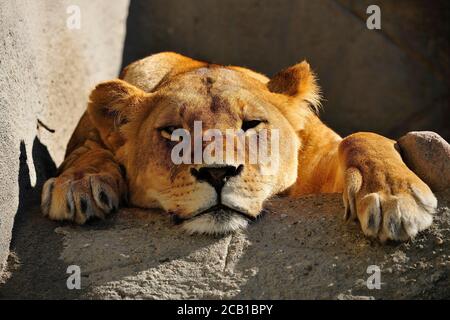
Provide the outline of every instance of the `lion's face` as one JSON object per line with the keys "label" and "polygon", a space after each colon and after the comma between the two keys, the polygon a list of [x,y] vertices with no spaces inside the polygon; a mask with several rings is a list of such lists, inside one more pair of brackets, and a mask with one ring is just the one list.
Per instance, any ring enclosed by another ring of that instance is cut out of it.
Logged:
{"label": "lion's face", "polygon": [[[126,169],[131,204],[141,207],[160,207],[173,216],[189,233],[225,233],[246,227],[249,220],[255,219],[261,212],[266,199],[286,189],[296,181],[297,174],[299,141],[295,128],[286,116],[285,108],[291,98],[270,91],[266,84],[238,70],[217,66],[204,66],[183,72],[163,80],[150,94],[121,81],[120,99],[96,114],[115,117],[113,126],[120,127],[117,131],[101,132],[105,139],[115,146],[117,156]],[[191,140],[183,140],[185,149],[178,153],[181,141],[174,141],[173,133],[183,132]],[[266,139],[266,157],[264,161],[257,157],[261,144],[258,140],[261,136]],[[258,141],[256,145],[250,141]]]}

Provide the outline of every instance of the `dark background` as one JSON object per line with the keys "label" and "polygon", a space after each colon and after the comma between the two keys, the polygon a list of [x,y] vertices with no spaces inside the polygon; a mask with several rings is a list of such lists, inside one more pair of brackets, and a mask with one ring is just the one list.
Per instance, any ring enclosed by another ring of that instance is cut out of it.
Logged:
{"label": "dark background", "polygon": [[[449,68],[448,63],[449,1],[403,0],[378,1],[368,0],[200,0],[185,1],[175,0],[131,0],[123,59],[123,65],[153,53],[170,50],[195,58],[225,65],[229,64],[245,66],[270,76],[278,71],[303,59],[307,59],[318,75],[324,98],[321,118],[342,135],[357,131],[373,131],[395,138],[411,130],[435,130],[448,140],[450,136],[449,121],[448,88]],[[366,9],[372,3],[381,7],[381,30],[369,30],[366,26]]]}

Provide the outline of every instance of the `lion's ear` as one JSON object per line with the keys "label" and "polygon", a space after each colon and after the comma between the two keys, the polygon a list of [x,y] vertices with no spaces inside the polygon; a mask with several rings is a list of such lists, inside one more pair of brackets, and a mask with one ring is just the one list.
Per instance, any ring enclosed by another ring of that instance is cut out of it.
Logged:
{"label": "lion's ear", "polygon": [[118,79],[101,83],[94,89],[90,95],[90,100],[88,106],[88,113],[95,127],[97,128],[104,143],[110,147],[115,149],[124,143],[124,138],[120,132],[120,127],[128,122],[136,114],[142,109],[144,101],[147,95],[145,92],[130,84],[124,81]]}
{"label": "lion's ear", "polygon": [[283,70],[274,76],[267,84],[268,89],[272,92],[285,95],[292,98],[296,101],[302,101],[307,103],[316,112],[320,106],[320,89],[317,83],[316,78],[309,65],[306,61],[302,61],[302,62]]}

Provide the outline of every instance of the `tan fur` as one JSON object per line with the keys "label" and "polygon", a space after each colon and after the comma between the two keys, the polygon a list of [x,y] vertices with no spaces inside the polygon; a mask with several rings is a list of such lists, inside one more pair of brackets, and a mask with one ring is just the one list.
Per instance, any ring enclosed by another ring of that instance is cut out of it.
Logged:
{"label": "tan fur", "polygon": [[[343,139],[320,121],[316,114],[320,104],[320,91],[315,77],[307,63],[302,62],[280,72],[271,79],[245,68],[214,65],[198,61],[173,53],[160,53],[131,64],[122,73],[121,78],[100,84],[92,92],[87,110],[69,142],[66,159],[60,168],[59,176],[51,179],[45,184],[42,195],[42,211],[51,218],[58,220],[71,220],[81,223],[94,216],[101,217],[123,205],[127,195],[131,205],[148,208],[159,207],[181,219],[188,230],[194,232],[216,233],[229,232],[247,225],[246,221],[237,211],[249,217],[256,217],[261,211],[265,200],[276,194],[282,193],[294,196],[315,193],[342,192],[346,211],[345,218],[358,218],[365,234],[383,240],[407,240],[430,225],[436,200],[428,186],[406,167],[396,149],[394,141],[372,133],[356,133]],[[222,201],[232,211],[219,212],[223,218],[218,218],[217,212],[196,216],[202,211],[217,204],[218,195],[213,187],[193,176],[192,170],[199,170],[206,165],[175,165],[169,160],[173,143],[162,136],[161,128],[169,126],[182,127],[192,132],[194,120],[202,120],[203,129],[239,129],[243,121],[264,120],[256,129],[280,130],[279,167],[270,170],[262,164],[226,163],[235,167],[242,165],[243,170],[229,179],[222,189]]]}

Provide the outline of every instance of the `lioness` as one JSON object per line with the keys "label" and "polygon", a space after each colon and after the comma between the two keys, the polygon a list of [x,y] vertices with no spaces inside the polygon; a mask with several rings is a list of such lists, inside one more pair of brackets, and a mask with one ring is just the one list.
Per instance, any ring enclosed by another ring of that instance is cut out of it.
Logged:
{"label": "lioness", "polygon": [[[43,187],[41,204],[43,213],[53,220],[72,220],[81,225],[94,216],[102,218],[128,202],[134,206],[145,208],[161,208],[172,215],[189,233],[228,233],[246,227],[249,220],[254,219],[261,213],[265,199],[280,193],[293,197],[309,194],[342,192],[346,219],[357,218],[365,235],[382,240],[407,240],[431,225],[437,201],[429,187],[404,164],[394,141],[373,133],[361,132],[342,138],[321,122],[317,116],[320,100],[319,88],[307,62],[301,62],[280,72],[271,79],[245,68],[210,64],[185,57],[174,53],[166,52],[151,56],[131,64],[124,69],[120,78],[99,84],[92,92],[88,106],[68,144],[65,160],[60,167],[58,176],[47,181]],[[171,151],[176,143],[170,137],[178,127],[192,132],[195,121],[201,121],[204,129],[242,129],[243,133],[278,129],[280,144],[277,159],[279,165],[269,169],[263,164],[249,164],[246,158],[242,162],[232,161],[220,164],[174,164],[171,160]]]}

